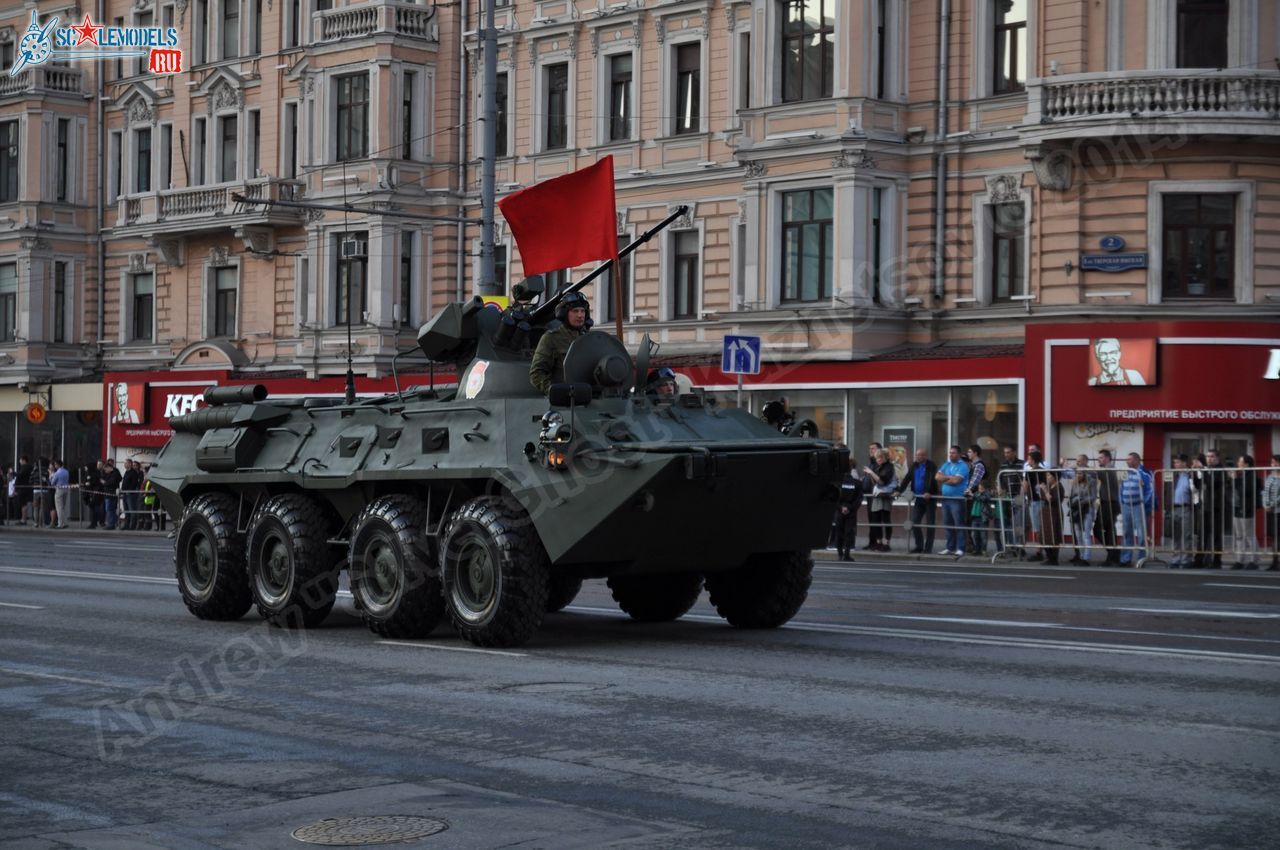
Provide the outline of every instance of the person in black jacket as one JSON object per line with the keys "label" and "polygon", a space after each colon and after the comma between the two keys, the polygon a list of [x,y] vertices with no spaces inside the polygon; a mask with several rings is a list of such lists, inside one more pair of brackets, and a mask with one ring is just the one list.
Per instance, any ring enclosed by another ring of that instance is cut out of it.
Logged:
{"label": "person in black jacket", "polygon": [[839,560],[853,562],[850,552],[856,547],[857,515],[864,497],[861,480],[853,472],[853,461],[851,457],[850,462],[850,470],[846,473],[842,482],[837,507],[835,520],[836,526],[835,539]]}
{"label": "person in black jacket", "polygon": [[115,467],[114,461],[109,458],[104,461],[104,467],[102,485],[104,494],[105,522],[104,529],[113,530],[117,528],[118,491],[121,485],[122,477],[120,473]]}
{"label": "person in black jacket", "polygon": [[870,508],[869,517],[870,521],[869,536],[873,542],[864,548],[874,551],[889,552],[892,532],[890,518],[892,503],[897,490],[896,471],[888,452],[882,448],[875,453],[874,464],[863,468],[864,483],[869,480],[873,483],[871,492],[864,492],[864,497],[869,500]]}
{"label": "person in black jacket", "polygon": [[908,492],[912,493],[911,514],[912,531],[914,546],[908,552],[915,553],[932,554],[936,529],[935,525],[937,504],[940,493],[937,480],[937,464],[929,459],[923,447],[915,450],[915,460],[905,479],[900,482],[898,495]]}
{"label": "person in black jacket", "polygon": [[1230,473],[1223,463],[1219,449],[1209,449],[1206,453],[1201,504],[1203,536],[1204,568],[1221,569],[1224,551],[1224,532],[1232,513],[1232,497]]}
{"label": "person in black jacket", "polygon": [[21,455],[16,474],[16,490],[19,507],[19,524],[26,524],[31,518],[34,491],[32,487],[32,475],[34,468],[27,455]]}
{"label": "person in black jacket", "polygon": [[121,501],[124,506],[124,514],[120,524],[123,530],[134,530],[139,526],[141,506],[141,492],[143,476],[139,463],[129,460],[124,460],[125,471],[122,476],[121,485]]}
{"label": "person in black jacket", "polygon": [[81,477],[82,497],[88,511],[90,519],[89,529],[95,529],[101,525],[105,525],[105,519],[103,509],[102,483],[103,463],[100,459],[94,466],[85,465]]}

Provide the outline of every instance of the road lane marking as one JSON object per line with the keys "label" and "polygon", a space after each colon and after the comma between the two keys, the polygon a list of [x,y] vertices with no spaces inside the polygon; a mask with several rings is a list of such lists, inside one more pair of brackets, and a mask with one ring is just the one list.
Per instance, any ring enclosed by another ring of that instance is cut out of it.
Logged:
{"label": "road lane marking", "polygon": [[1022,628],[1060,628],[1061,624],[1051,623],[1037,623],[1033,622],[1000,620],[942,617],[879,614],[884,618],[906,620],[940,622],[959,624],[1000,626]]}
{"label": "road lane marking", "polygon": [[428,644],[402,641],[380,640],[375,643],[386,645],[412,647],[412,648],[476,653],[515,657],[526,657],[528,653],[515,652],[485,649],[474,647],[451,646],[440,644]]}
{"label": "road lane marking", "polygon": [[[1170,658],[1208,659],[1246,663],[1258,663],[1280,666],[1280,656],[1144,646],[1133,646],[1099,643],[1086,643],[1027,637],[1007,638],[1000,636],[866,626],[859,626],[797,621],[792,620],[781,628],[790,631],[809,631],[840,634],[906,638],[929,641],[1039,649],[1056,649],[1068,651],[1151,656]],[[601,614],[621,619],[627,616],[616,609],[579,606],[567,606],[564,611],[579,613]],[[686,614],[680,619],[712,623],[724,623],[720,617],[710,615]],[[1120,632],[1124,634],[1151,634],[1142,632]],[[1075,627],[1061,626],[1062,629],[1075,630]],[[1201,639],[1198,635],[1187,638]]]}
{"label": "road lane marking", "polygon": [[67,570],[59,570],[5,566],[0,566],[0,573],[5,573],[54,577],[80,578],[141,583],[177,585],[177,578],[135,576],[120,574]]}
{"label": "road lane marking", "polygon": [[0,602],[0,606],[24,609],[37,610],[43,610],[44,606],[31,605],[15,603],[10,603]]}
{"label": "road lane marking", "polygon": [[1011,574],[979,571],[952,571],[886,568],[819,566],[815,565],[815,569],[822,569],[846,573],[903,573],[929,575],[940,575],[970,577],[1028,579],[1070,581],[1078,580],[1076,576]]}
{"label": "road lane marking", "polygon": [[1176,614],[1203,617],[1218,617],[1248,619],[1280,619],[1280,613],[1263,613],[1232,611],[1192,609],[1160,608],[1138,608],[1123,607],[1111,609],[1118,611],[1159,614]]}
{"label": "road lane marking", "polygon": [[28,671],[4,667],[0,667],[0,674],[4,674],[71,683],[91,685],[97,687],[103,687],[115,689],[134,690],[134,686],[89,679]]}
{"label": "road lane marking", "polygon": [[1263,584],[1261,583],[1256,584],[1205,582],[1203,586],[1210,587],[1217,587],[1240,588],[1255,590],[1259,590],[1280,591],[1280,585]]}

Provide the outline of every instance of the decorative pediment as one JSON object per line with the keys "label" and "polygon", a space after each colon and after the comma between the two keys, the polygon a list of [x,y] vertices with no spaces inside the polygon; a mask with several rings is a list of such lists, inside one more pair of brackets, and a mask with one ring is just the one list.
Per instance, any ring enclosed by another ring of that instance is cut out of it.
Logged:
{"label": "decorative pediment", "polygon": [[675,219],[670,226],[672,230],[691,229],[693,226],[692,218],[693,212],[693,205],[669,204],[667,206],[668,215],[674,214],[679,210],[682,205],[686,208],[684,214]]}
{"label": "decorative pediment", "polygon": [[705,39],[709,31],[710,4],[705,0],[695,0],[695,2],[679,2],[653,7],[650,13],[653,17],[656,38],[659,45],[663,44],[668,36],[675,36],[690,34]]}
{"label": "decorative pediment", "polygon": [[253,255],[270,255],[274,248],[273,229],[269,227],[244,226],[235,229],[234,234],[237,238],[242,239],[247,250]]}
{"label": "decorative pediment", "polygon": [[145,83],[136,82],[129,85],[119,98],[120,108],[123,113],[126,128],[141,125],[152,125],[156,122],[158,110],[158,94]]}
{"label": "decorative pediment", "polygon": [[146,272],[146,253],[130,253],[128,261],[128,271],[133,274]]}
{"label": "decorative pediment", "polygon": [[853,169],[868,168],[875,168],[876,164],[875,160],[864,150],[843,150],[832,159],[832,168],[849,168]]}
{"label": "decorative pediment", "polygon": [[210,249],[209,256],[209,264],[213,266],[223,266],[228,265],[231,261],[231,253],[229,248],[225,246],[216,246]]}
{"label": "decorative pediment", "polygon": [[218,67],[195,89],[194,96],[204,95],[208,100],[208,112],[212,113],[227,109],[238,109],[244,105],[244,79],[227,67]]}
{"label": "decorative pediment", "polygon": [[1021,200],[1021,174],[1007,174],[987,178],[986,182],[988,190],[989,202],[995,204],[1013,202]]}
{"label": "decorative pediment", "polygon": [[1070,150],[1062,148],[1054,148],[1039,146],[1025,150],[1025,157],[1031,163],[1038,185],[1042,188],[1059,191],[1065,191],[1071,187],[1073,171],[1073,158]]}
{"label": "decorative pediment", "polygon": [[147,246],[155,250],[162,262],[167,265],[178,267],[182,266],[181,249],[181,239],[154,237],[146,239]]}
{"label": "decorative pediment", "polygon": [[248,365],[250,361],[246,354],[230,342],[222,339],[199,340],[187,346],[174,358],[174,369],[183,369],[240,368]]}

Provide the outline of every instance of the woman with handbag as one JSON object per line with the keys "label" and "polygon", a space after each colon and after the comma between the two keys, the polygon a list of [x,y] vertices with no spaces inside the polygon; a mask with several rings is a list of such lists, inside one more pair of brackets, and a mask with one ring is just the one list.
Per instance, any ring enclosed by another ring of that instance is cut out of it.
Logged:
{"label": "woman with handbag", "polygon": [[868,548],[876,551],[889,552],[892,529],[890,522],[890,514],[894,498],[898,485],[895,468],[887,451],[882,448],[875,452],[874,466],[864,467],[863,472],[872,482],[870,517],[870,535],[873,542]]}

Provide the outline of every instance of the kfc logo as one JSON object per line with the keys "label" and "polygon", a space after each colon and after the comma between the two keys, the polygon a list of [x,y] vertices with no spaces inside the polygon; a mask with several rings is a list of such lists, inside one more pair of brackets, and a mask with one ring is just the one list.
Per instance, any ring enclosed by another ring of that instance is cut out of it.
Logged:
{"label": "kfc logo", "polygon": [[115,384],[113,391],[113,406],[111,422],[121,424],[139,424],[145,421],[146,384],[130,384],[122,382]]}
{"label": "kfc logo", "polygon": [[194,394],[169,394],[166,399],[164,416],[166,420],[195,411],[199,403],[203,401],[203,393]]}

